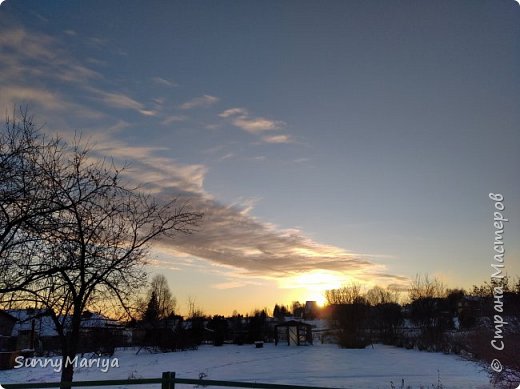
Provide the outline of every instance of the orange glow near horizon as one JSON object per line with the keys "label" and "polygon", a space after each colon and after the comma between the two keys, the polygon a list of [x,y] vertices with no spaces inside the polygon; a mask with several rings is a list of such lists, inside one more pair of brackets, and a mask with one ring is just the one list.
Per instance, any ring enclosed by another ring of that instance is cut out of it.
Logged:
{"label": "orange glow near horizon", "polygon": [[322,270],[317,270],[297,275],[280,281],[280,286],[281,288],[298,290],[297,297],[298,300],[302,300],[316,301],[319,306],[323,306],[326,304],[325,291],[341,287],[347,280],[346,276],[338,272]]}

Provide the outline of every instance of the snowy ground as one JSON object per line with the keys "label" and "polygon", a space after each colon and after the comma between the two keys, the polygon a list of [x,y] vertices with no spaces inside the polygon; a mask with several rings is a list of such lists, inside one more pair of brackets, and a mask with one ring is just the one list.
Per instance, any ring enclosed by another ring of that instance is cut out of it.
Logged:
{"label": "snowy ground", "polygon": [[[261,350],[249,345],[240,346],[226,345],[222,347],[204,346],[195,351],[160,354],[153,354],[143,351],[135,356],[136,350],[120,350],[113,356],[119,360],[119,368],[113,368],[104,374],[98,367],[77,369],[74,380],[146,378],[159,378],[163,371],[175,371],[178,378],[199,378],[200,373],[205,373],[208,379],[275,383],[301,385],[330,386],[345,388],[390,388],[391,380],[399,387],[403,378],[406,386],[431,388],[438,383],[438,371],[443,388],[451,389],[458,388],[491,388],[486,374],[476,365],[453,355],[422,352],[379,345],[360,350],[345,350],[329,344],[304,347],[275,346],[267,343]],[[20,382],[50,382],[59,380],[59,373],[53,372],[53,367],[45,368],[23,368],[0,372],[0,384]],[[186,388],[194,386],[175,385],[179,388]],[[128,386],[128,388],[141,388],[144,386]]]}

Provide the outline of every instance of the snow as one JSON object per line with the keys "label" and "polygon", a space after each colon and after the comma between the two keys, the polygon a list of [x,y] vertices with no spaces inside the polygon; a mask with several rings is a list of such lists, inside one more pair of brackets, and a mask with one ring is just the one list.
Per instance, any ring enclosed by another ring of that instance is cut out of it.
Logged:
{"label": "snow", "polygon": [[[454,355],[422,352],[380,345],[357,350],[341,349],[331,344],[319,344],[312,346],[300,347],[265,344],[263,348],[256,349],[254,345],[225,345],[221,347],[201,346],[198,350],[172,353],[150,353],[143,350],[136,356],[136,349],[117,350],[113,357],[118,358],[119,367],[114,367],[103,373],[99,367],[83,368],[77,369],[74,378],[78,380],[144,378],[159,378],[164,371],[175,371],[178,378],[199,378],[199,374],[205,374],[206,379],[259,382],[300,385],[329,386],[345,388],[390,388],[391,380],[399,388],[402,380],[413,388],[430,387],[438,383],[438,371],[443,388],[449,389],[462,388],[480,389],[491,388],[486,373],[477,365]],[[0,371],[0,383],[33,382],[46,382],[59,381],[59,373],[53,371],[52,366]],[[138,388],[142,386],[128,386],[128,388]],[[122,389],[126,386],[112,386]],[[175,385],[180,388],[189,386]]]}

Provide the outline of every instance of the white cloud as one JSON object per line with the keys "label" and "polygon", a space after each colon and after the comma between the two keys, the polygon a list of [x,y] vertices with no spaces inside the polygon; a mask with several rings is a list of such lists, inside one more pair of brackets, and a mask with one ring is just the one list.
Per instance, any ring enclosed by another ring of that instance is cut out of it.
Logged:
{"label": "white cloud", "polygon": [[[95,87],[89,86],[85,86],[83,90],[90,92],[94,97],[94,99],[99,100],[103,103],[113,108],[126,109],[132,110],[137,112],[145,116],[154,116],[158,114],[157,110],[153,110],[145,107],[145,105],[133,98],[128,95],[118,92],[108,91]],[[157,102],[155,102],[155,103],[157,107]]]}
{"label": "white cloud", "polygon": [[244,116],[248,115],[248,111],[246,109],[242,108],[230,108],[220,113],[219,116],[225,118],[237,115]]}
{"label": "white cloud", "polygon": [[290,143],[292,142],[291,138],[287,135],[285,135],[281,134],[283,135],[264,136],[263,139],[265,142],[270,143]]}
{"label": "white cloud", "polygon": [[209,107],[219,101],[219,98],[214,96],[208,95],[203,95],[203,96],[195,98],[184,103],[179,106],[180,109],[187,110],[195,108]]}
{"label": "white cloud", "polygon": [[8,109],[18,106],[28,104],[36,111],[38,106],[52,115],[56,113],[74,112],[75,116],[92,119],[99,119],[103,116],[98,112],[94,111],[87,107],[79,105],[69,101],[66,97],[56,92],[51,92],[43,88],[17,85],[3,85],[0,94],[0,107]]}
{"label": "white cloud", "polygon": [[[219,117],[229,119],[231,124],[236,127],[241,129],[246,132],[259,135],[267,132],[281,130],[286,126],[286,123],[282,121],[269,119],[262,117],[252,117],[245,108],[235,107],[234,108],[230,108],[220,113]],[[267,143],[290,143],[291,141],[290,136],[283,134],[278,135],[265,136],[261,139]]]}
{"label": "white cloud", "polygon": [[105,92],[98,90],[98,92],[101,96],[103,102],[116,108],[130,109],[138,112],[146,116],[154,116],[157,112],[149,109],[145,109],[143,104],[126,95],[119,93],[115,93]]}
{"label": "white cloud", "polygon": [[[364,274],[374,277],[379,274],[390,282],[399,283],[402,279],[384,274],[384,267],[374,263],[364,256],[352,253],[338,247],[321,243],[307,237],[302,231],[295,229],[280,229],[273,225],[259,220],[251,215],[256,199],[246,199],[235,205],[225,205],[218,202],[204,190],[204,180],[208,170],[206,166],[198,164],[191,165],[181,164],[171,159],[156,156],[158,151],[164,151],[164,148],[158,148],[127,145],[118,141],[100,137],[99,157],[112,156],[116,161],[131,160],[131,167],[125,177],[135,180],[159,199],[169,200],[173,197],[188,201],[193,208],[204,213],[204,218],[197,232],[191,235],[179,235],[173,240],[162,239],[159,245],[162,250],[206,260],[235,272],[239,271],[240,277],[279,278],[316,270],[342,272],[355,275],[362,279]],[[220,288],[239,287],[234,281],[230,283],[225,283],[214,286]],[[174,266],[176,259],[172,258]]]}
{"label": "white cloud", "polygon": [[245,287],[253,285],[261,285],[261,283],[248,281],[242,279],[240,280],[231,280],[224,282],[212,285],[212,287],[216,289],[223,290],[239,288]]}
{"label": "white cloud", "polygon": [[169,115],[163,120],[161,122],[162,125],[168,125],[176,122],[180,122],[185,120],[186,119],[184,116],[174,115]]}
{"label": "white cloud", "polygon": [[175,87],[179,85],[174,81],[170,81],[166,79],[159,77],[153,77],[152,80],[156,84],[168,87]]}
{"label": "white cloud", "polygon": [[233,119],[232,124],[237,127],[247,132],[255,134],[256,133],[260,133],[266,131],[278,130],[282,128],[285,124],[285,123],[264,118],[259,117],[255,118],[250,118],[242,116]]}
{"label": "white cloud", "polygon": [[233,153],[228,153],[224,155],[219,158],[220,162],[221,161],[235,157]]}

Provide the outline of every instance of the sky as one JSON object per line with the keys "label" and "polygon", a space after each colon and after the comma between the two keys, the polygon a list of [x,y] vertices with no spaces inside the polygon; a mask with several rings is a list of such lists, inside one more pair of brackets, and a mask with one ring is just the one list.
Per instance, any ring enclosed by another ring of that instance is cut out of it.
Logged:
{"label": "sky", "polygon": [[191,206],[206,215],[196,234],[155,242],[148,258],[150,274],[165,274],[182,313],[186,313],[189,298],[207,314],[245,312],[294,301],[323,300],[323,290],[358,283],[367,289],[375,285],[404,289],[417,274],[435,276],[449,287],[470,287],[490,280],[494,237],[492,192],[503,194],[506,215],[504,272],[513,278],[520,274],[520,152],[520,5],[513,0],[421,1],[160,1],[45,1],[7,0],[0,5],[0,110],[7,116],[15,106],[26,105],[47,133],[70,137],[77,132],[94,144],[98,155],[129,163],[128,179],[140,182],[160,200],[189,199]]}

